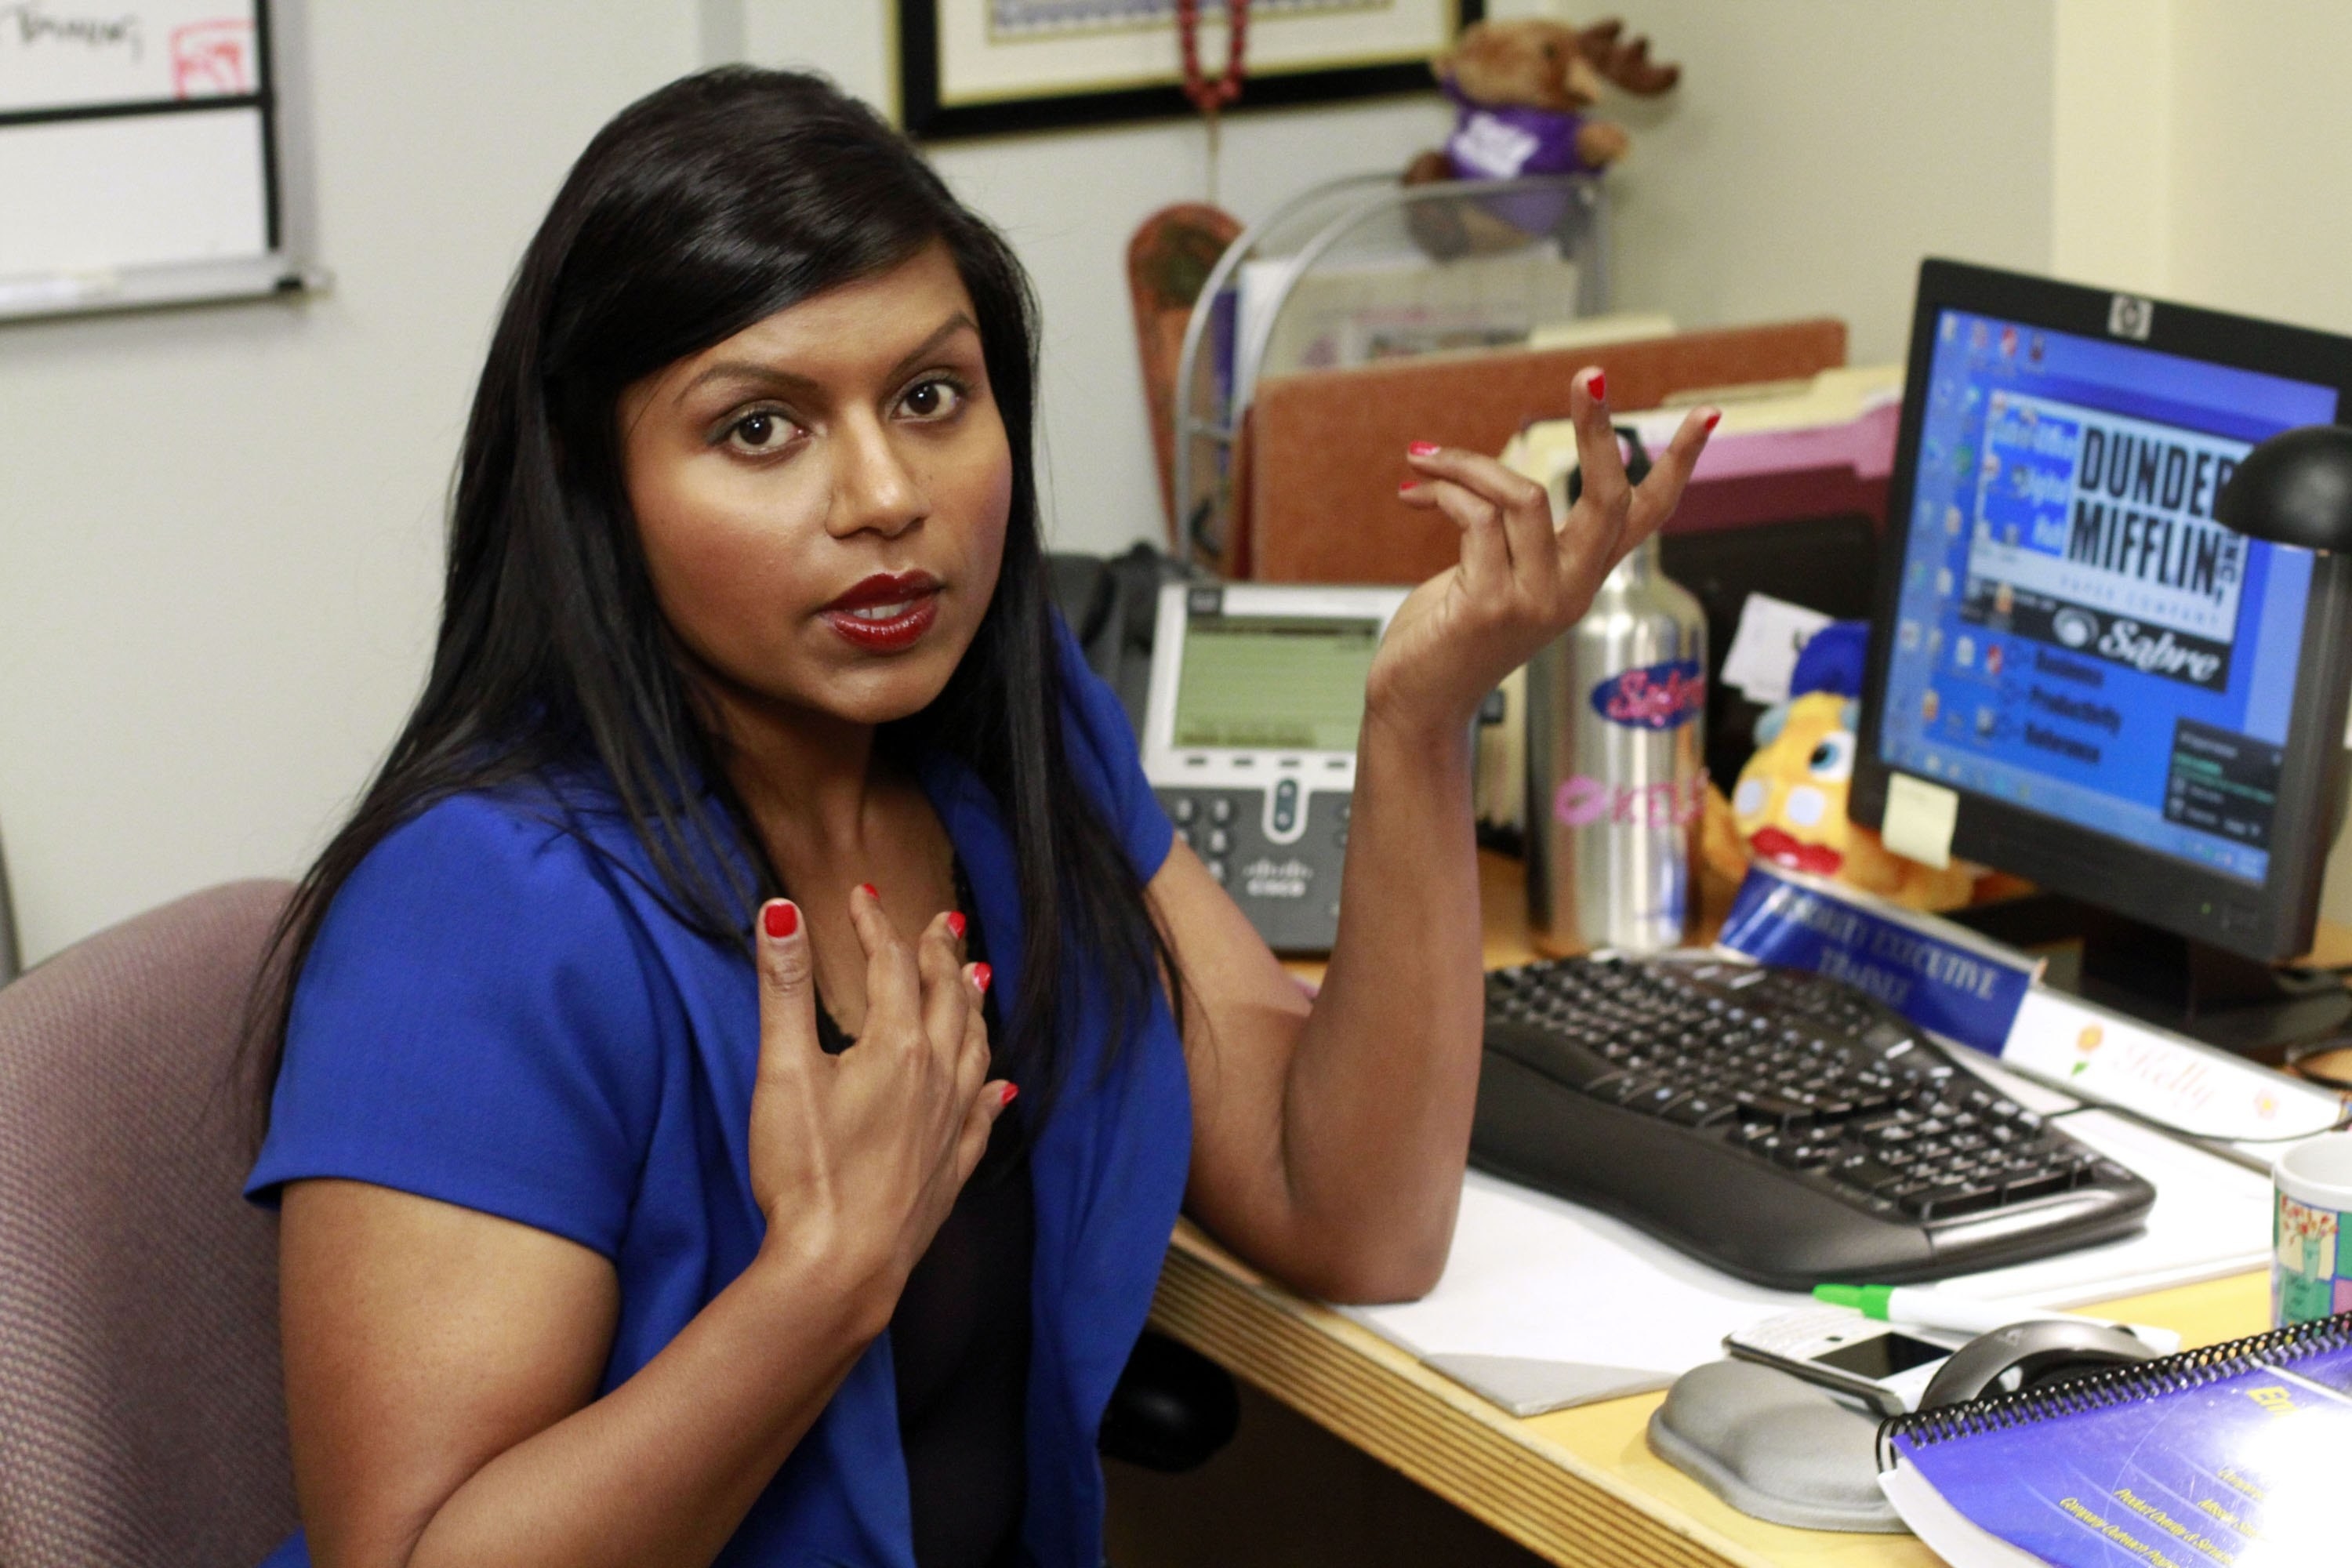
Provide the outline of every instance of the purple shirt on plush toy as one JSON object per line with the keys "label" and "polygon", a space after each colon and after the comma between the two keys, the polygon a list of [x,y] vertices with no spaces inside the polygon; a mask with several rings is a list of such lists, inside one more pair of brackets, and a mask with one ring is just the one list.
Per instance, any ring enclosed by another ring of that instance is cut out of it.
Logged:
{"label": "purple shirt on plush toy", "polygon": [[[1444,84],[1444,91],[1458,107],[1457,123],[1444,148],[1456,177],[1494,179],[1591,171],[1577,153],[1577,140],[1584,118],[1580,112],[1510,105],[1483,106],[1470,100],[1450,81]],[[1565,211],[1566,197],[1538,191],[1523,195],[1490,198],[1486,205],[1499,217],[1531,235],[1546,234],[1557,226]]]}

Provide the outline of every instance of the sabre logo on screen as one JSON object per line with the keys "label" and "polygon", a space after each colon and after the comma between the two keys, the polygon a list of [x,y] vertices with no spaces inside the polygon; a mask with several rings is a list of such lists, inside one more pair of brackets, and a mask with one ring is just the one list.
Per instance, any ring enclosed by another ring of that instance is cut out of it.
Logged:
{"label": "sabre logo on screen", "polygon": [[2087,612],[2072,606],[2058,611],[2053,619],[2053,631],[2060,643],[2070,648],[2083,648],[2097,636],[2098,626],[2095,617]]}
{"label": "sabre logo on screen", "polygon": [[1697,717],[1705,706],[1706,678],[1696,660],[1678,660],[1630,668],[1596,685],[1590,695],[1592,707],[1600,716],[1617,724],[1661,731],[1677,728]]}
{"label": "sabre logo on screen", "polygon": [[2151,333],[2155,306],[2153,301],[2144,298],[2117,293],[2112,297],[2108,320],[2108,330],[2111,335],[2138,342],[2146,342]]}

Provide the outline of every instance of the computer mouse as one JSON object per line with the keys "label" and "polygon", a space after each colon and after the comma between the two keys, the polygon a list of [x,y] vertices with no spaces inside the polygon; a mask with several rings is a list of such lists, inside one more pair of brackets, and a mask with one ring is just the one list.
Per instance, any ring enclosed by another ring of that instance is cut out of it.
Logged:
{"label": "computer mouse", "polygon": [[2084,1320],[2044,1319],[2018,1323],[1978,1336],[1952,1353],[1922,1391],[1918,1407],[1924,1410],[2020,1390],[2071,1381],[2110,1367],[2154,1359],[2156,1352],[2123,1328]]}

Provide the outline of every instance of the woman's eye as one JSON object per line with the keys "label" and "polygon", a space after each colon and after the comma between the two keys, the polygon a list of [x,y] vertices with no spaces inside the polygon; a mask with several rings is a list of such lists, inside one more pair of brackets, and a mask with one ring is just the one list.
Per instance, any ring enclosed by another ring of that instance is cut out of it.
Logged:
{"label": "woman's eye", "polygon": [[917,419],[929,420],[945,417],[961,407],[963,398],[962,389],[953,382],[940,378],[923,381],[909,389],[901,399],[901,407]]}
{"label": "woman's eye", "polygon": [[771,453],[781,449],[790,439],[795,429],[792,421],[777,411],[764,410],[746,415],[729,428],[728,437],[739,448],[756,454]]}

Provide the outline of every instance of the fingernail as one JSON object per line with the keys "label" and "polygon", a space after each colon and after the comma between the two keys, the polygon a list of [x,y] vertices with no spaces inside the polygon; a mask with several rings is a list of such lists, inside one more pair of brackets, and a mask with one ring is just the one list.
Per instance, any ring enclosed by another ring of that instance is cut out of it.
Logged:
{"label": "fingernail", "polygon": [[1605,374],[1597,369],[1591,377],[1589,384],[1590,395],[1596,401],[1605,400],[1606,393]]}
{"label": "fingernail", "polygon": [[858,889],[870,898],[878,901],[878,891],[872,883],[860,883]]}
{"label": "fingernail", "polygon": [[972,965],[972,980],[979,991],[983,994],[988,991],[992,978],[992,969],[986,962],[978,962]]}
{"label": "fingernail", "polygon": [[1433,455],[1440,450],[1438,445],[1425,441],[1417,440],[1409,444],[1408,450],[1410,455],[1417,457],[1425,457]]}
{"label": "fingernail", "polygon": [[1398,488],[1401,494],[1412,491],[1420,488],[1420,481],[1409,479],[1401,481]]}
{"label": "fingernail", "polygon": [[780,940],[790,937],[796,931],[799,922],[799,913],[795,905],[787,900],[770,902],[763,912],[763,922],[766,932],[771,938]]}
{"label": "fingernail", "polygon": [[960,911],[950,911],[947,917],[947,924],[952,935],[959,941],[963,939],[966,929],[966,919]]}
{"label": "fingernail", "polygon": [[1711,433],[1716,427],[1723,416],[1720,410],[1709,410],[1704,417],[1703,429]]}
{"label": "fingernail", "polygon": [[1000,1092],[1000,1108],[1009,1106],[1016,1097],[1019,1091],[1016,1084],[1006,1082]]}

